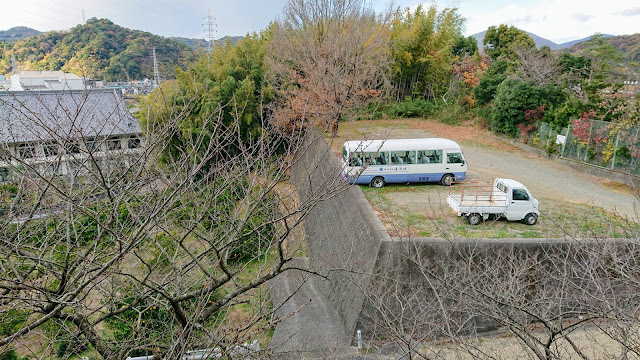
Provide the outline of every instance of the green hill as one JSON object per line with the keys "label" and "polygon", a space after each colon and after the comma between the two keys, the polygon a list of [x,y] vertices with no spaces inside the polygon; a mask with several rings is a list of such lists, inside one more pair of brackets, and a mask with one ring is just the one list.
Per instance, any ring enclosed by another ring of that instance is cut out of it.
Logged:
{"label": "green hill", "polygon": [[[172,39],[185,44],[195,50],[202,49],[206,49],[208,46],[208,42],[203,39],[192,38],[176,37],[170,37]],[[226,36],[214,41],[223,44],[227,42],[225,41],[230,41],[232,45],[234,45],[245,37],[239,36]]]}
{"label": "green hill", "polygon": [[0,41],[12,41],[20,39],[26,38],[40,34],[40,32],[34,29],[22,26],[17,26],[19,27],[14,27],[4,31],[0,30]]}
{"label": "green hill", "polygon": [[91,18],[86,24],[76,26],[68,31],[52,31],[16,41],[0,43],[0,72],[7,73],[11,68],[11,55],[15,55],[19,70],[61,70],[82,76],[98,78],[110,81],[137,80],[153,77],[153,64],[152,49],[156,48],[160,76],[165,79],[175,77],[175,66],[183,67],[195,57],[195,52],[188,46],[180,42],[142,31],[128,29],[117,25],[106,19]]}
{"label": "green hill", "polygon": [[[622,55],[625,61],[630,62],[640,62],[640,32],[632,35],[626,35],[606,37],[605,40],[616,48]],[[588,45],[588,42],[584,42],[572,46],[567,49],[571,52],[578,52]]]}

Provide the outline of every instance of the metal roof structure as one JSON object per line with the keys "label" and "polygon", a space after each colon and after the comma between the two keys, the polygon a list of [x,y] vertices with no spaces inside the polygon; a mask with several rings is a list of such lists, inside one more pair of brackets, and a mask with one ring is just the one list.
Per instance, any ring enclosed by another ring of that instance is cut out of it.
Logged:
{"label": "metal roof structure", "polygon": [[130,113],[120,93],[113,90],[93,90],[87,91],[52,91],[0,93],[0,143],[23,143],[27,142],[85,138],[99,136],[110,136],[132,134],[138,134],[142,131],[137,121]]}

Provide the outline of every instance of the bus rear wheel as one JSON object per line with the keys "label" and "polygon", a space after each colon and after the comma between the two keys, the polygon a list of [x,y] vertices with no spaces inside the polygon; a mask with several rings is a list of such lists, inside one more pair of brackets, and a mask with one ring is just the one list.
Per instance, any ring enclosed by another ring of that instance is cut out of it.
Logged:
{"label": "bus rear wheel", "polygon": [[383,187],[385,183],[384,178],[380,177],[375,177],[371,180],[370,185],[372,187],[377,188],[381,188]]}
{"label": "bus rear wheel", "polygon": [[440,183],[444,186],[450,186],[454,180],[454,176],[451,174],[445,174],[441,179]]}

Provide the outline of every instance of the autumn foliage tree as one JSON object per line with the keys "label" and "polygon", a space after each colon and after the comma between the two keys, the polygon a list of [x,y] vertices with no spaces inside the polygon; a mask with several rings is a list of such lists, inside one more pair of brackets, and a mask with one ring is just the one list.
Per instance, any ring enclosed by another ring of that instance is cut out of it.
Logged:
{"label": "autumn foliage tree", "polygon": [[337,135],[338,123],[345,111],[351,107],[379,98],[385,90],[386,71],[388,67],[389,16],[376,16],[363,0],[330,0],[326,1],[288,0],[284,10],[284,20],[273,24],[270,44],[267,51],[267,60],[271,73],[271,80],[277,90],[278,109],[274,112],[279,125],[286,128],[306,118],[331,130],[333,136]]}

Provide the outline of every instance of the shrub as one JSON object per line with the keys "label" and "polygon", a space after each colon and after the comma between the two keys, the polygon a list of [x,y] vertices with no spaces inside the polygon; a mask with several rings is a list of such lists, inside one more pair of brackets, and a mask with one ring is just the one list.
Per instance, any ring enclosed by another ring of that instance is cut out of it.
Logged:
{"label": "shrub", "polygon": [[489,123],[492,130],[501,133],[514,137],[518,134],[517,124],[526,123],[525,115],[527,110],[535,109],[541,105],[549,105],[553,106],[563,100],[561,91],[552,86],[541,87],[530,81],[526,82],[518,79],[506,79],[498,88],[494,101],[490,116]]}
{"label": "shrub", "polygon": [[407,118],[416,117],[420,117],[425,118],[429,115],[433,113],[439,106],[438,104],[430,101],[422,100],[406,100],[406,101],[395,103],[390,105],[386,108],[386,112],[388,116],[395,117]]}
{"label": "shrub", "polygon": [[11,349],[3,353],[0,353],[0,360],[21,360],[21,359],[17,354],[14,349]]}

